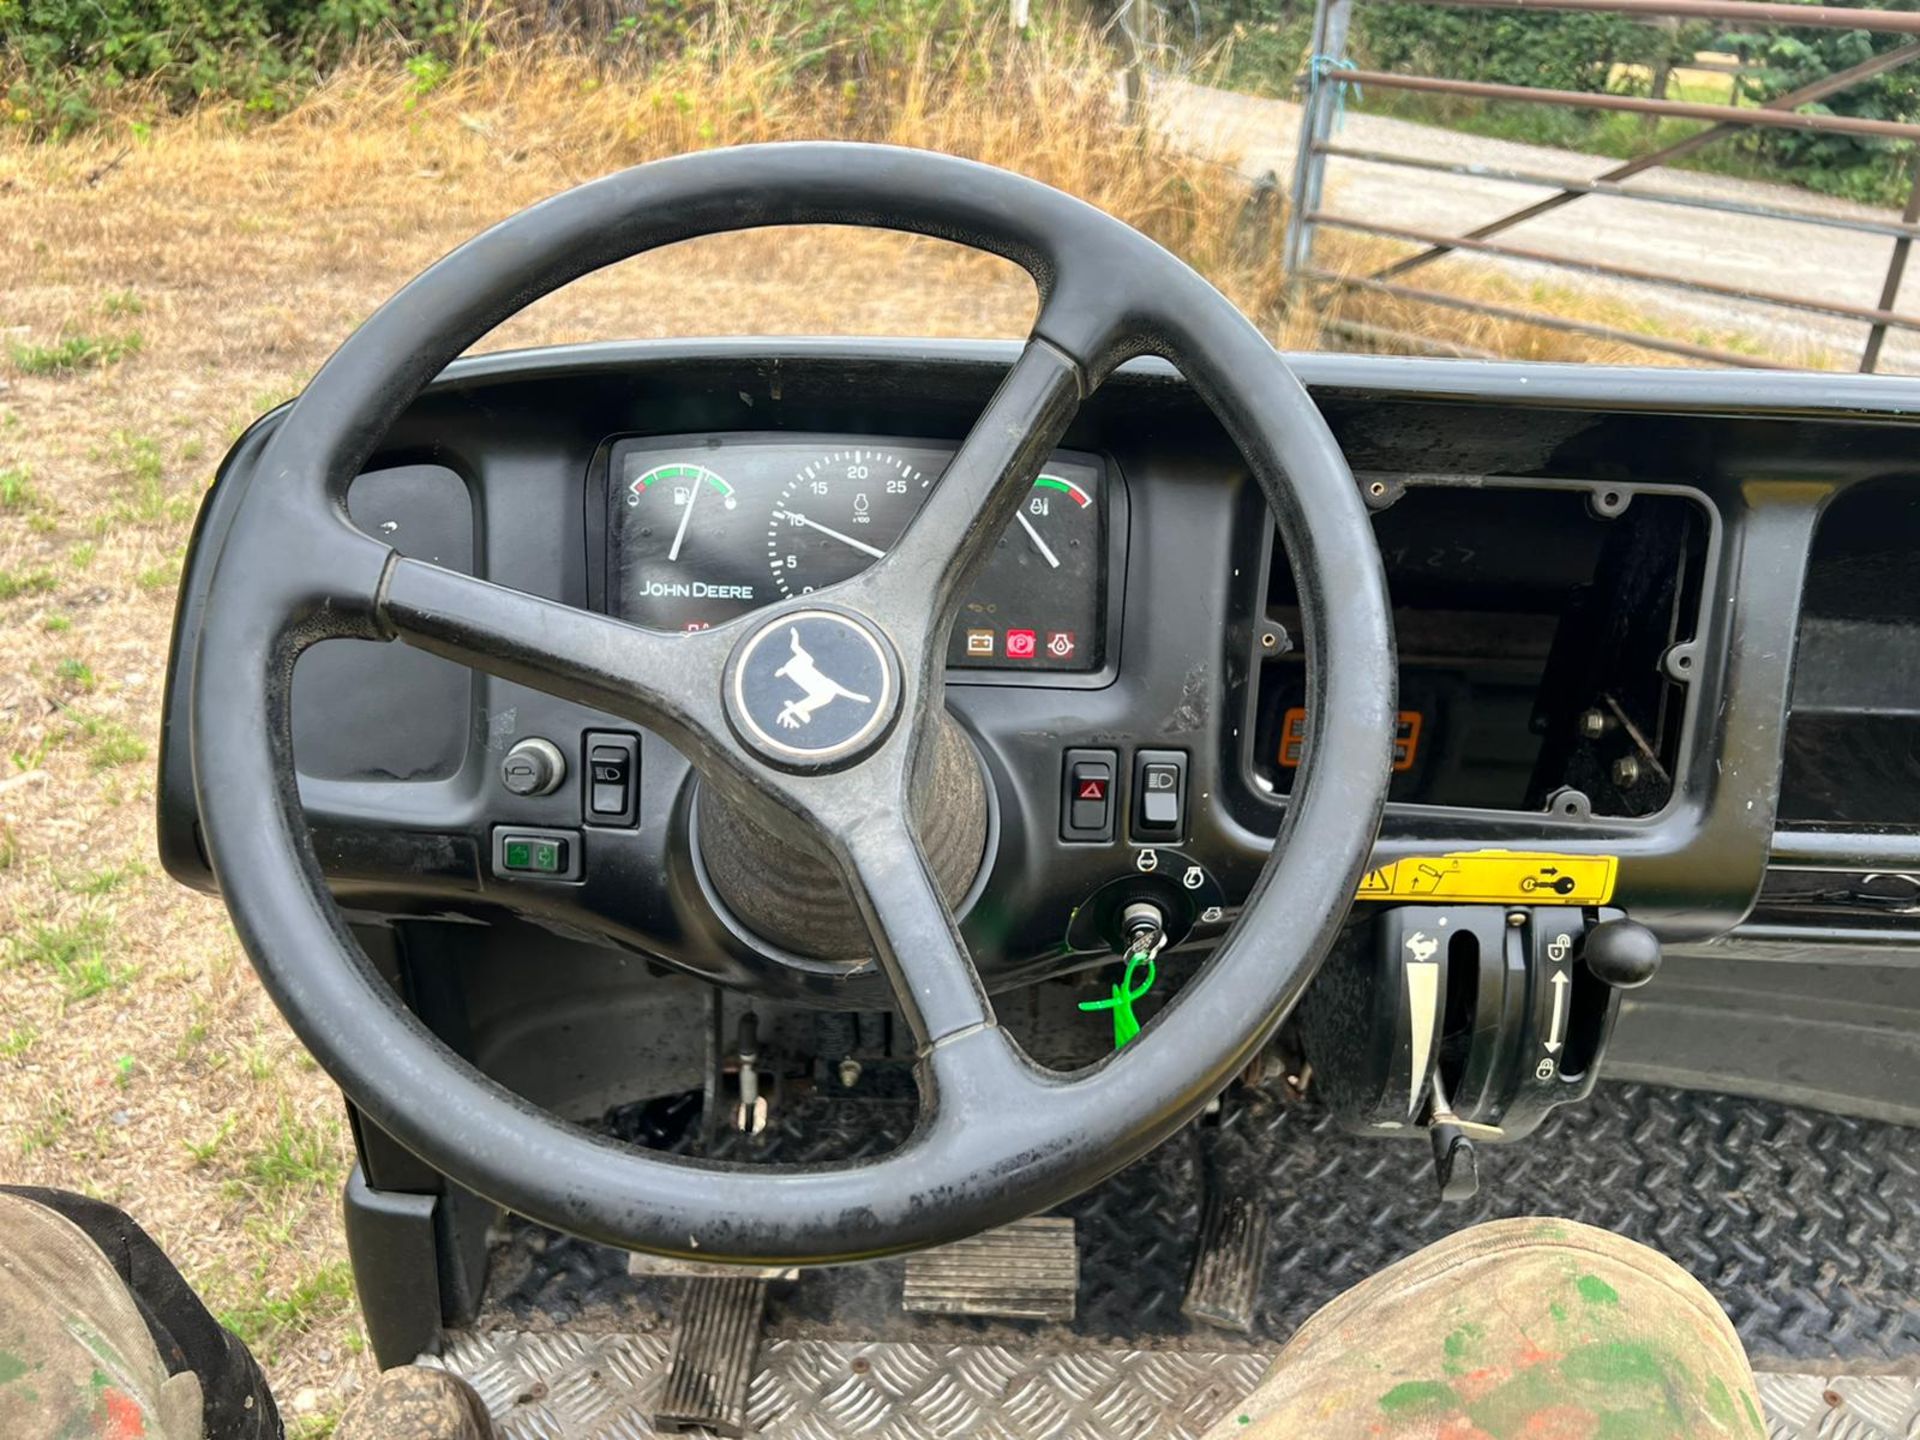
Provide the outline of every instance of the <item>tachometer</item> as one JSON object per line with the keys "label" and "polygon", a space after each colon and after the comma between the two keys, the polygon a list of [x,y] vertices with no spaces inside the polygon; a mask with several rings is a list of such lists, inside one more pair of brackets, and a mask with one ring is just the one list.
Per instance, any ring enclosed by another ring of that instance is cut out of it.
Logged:
{"label": "tachometer", "polygon": [[[856,448],[828,452],[808,462],[788,481],[773,504],[768,530],[768,563],[773,582],[783,597],[809,594],[850,578],[882,557],[902,533],[937,478],[889,450]],[[1041,474],[1000,547],[1018,567],[1075,578],[1098,563],[1098,522],[1093,495],[1085,486],[1060,474]],[[977,659],[997,654],[1010,659],[1037,660],[1044,644],[1053,660],[1071,659],[1079,639],[1071,632],[1053,630],[1043,643],[1036,634],[995,635],[992,649],[976,634],[971,654]]]}
{"label": "tachometer", "polygon": [[768,561],[773,581],[782,597],[809,594],[852,577],[883,556],[904,531],[932,484],[933,476],[889,450],[854,448],[828,452],[808,462],[788,481],[774,501],[768,524]]}

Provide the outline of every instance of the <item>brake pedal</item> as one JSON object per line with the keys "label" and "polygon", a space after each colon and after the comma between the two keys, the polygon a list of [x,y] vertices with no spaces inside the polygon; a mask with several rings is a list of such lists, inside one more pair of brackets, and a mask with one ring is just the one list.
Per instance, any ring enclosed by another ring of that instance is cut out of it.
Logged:
{"label": "brake pedal", "polygon": [[907,1312],[1058,1321],[1074,1319],[1080,1270],[1074,1221],[1070,1218],[1042,1216],[1023,1220],[947,1245],[909,1255],[906,1264],[902,1306]]}
{"label": "brake pedal", "polygon": [[677,1324],[668,1370],[653,1416],[654,1429],[673,1432],[704,1428],[734,1438],[746,1434],[749,1387],[755,1369],[768,1282],[759,1278],[701,1277],[685,1280],[677,1312]]}
{"label": "brake pedal", "polygon": [[1180,1311],[1189,1318],[1215,1327],[1250,1334],[1268,1245],[1268,1210],[1245,1195],[1229,1192],[1223,1184],[1211,1183],[1206,1186],[1198,1245]]}

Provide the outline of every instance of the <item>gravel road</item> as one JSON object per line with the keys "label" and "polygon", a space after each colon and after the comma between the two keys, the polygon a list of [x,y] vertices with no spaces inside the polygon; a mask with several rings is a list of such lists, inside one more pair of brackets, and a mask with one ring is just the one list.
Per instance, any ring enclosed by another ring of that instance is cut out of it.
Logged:
{"label": "gravel road", "polygon": [[[1635,267],[1669,275],[1866,307],[1877,305],[1893,239],[1823,226],[1759,219],[1700,209],[1587,196],[1493,237],[1496,242],[1582,259]],[[1677,337],[1713,344],[1715,337],[1737,332],[1778,358],[1851,370],[1868,328],[1859,322],[1458,252],[1432,264],[1431,274],[1462,265],[1494,266],[1526,282],[1614,296],[1663,318]],[[1414,170],[1336,157],[1328,161],[1326,209],[1383,224],[1459,235],[1551,192],[1505,181]],[[1299,105],[1167,79],[1155,85],[1155,115],[1179,145],[1254,175],[1271,170],[1290,183],[1300,116]],[[1614,159],[1481,137],[1365,113],[1349,106],[1335,140],[1350,147],[1582,180],[1594,178],[1620,162]],[[1628,183],[1638,186],[1835,216],[1897,222],[1900,215],[1787,187],[1679,170],[1655,169]],[[1883,352],[1881,370],[1920,371],[1920,333],[1893,330]],[[1920,313],[1920,285],[1910,268],[1903,291],[1902,313]]]}

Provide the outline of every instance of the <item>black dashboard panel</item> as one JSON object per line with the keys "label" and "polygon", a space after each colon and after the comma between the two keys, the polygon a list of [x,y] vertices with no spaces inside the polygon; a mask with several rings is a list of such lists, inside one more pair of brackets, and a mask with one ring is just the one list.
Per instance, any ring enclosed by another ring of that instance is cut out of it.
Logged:
{"label": "black dashboard panel", "polygon": [[[464,666],[405,646],[373,646],[345,639],[318,643],[301,655],[295,669],[292,707],[296,750],[302,774],[331,781],[414,782],[446,779],[458,773],[465,759],[469,739],[473,676]],[[461,476],[441,465],[420,464],[371,471],[357,477],[348,492],[348,510],[357,526],[388,541],[403,553],[465,574],[474,571],[475,517],[472,498]],[[338,714],[343,700],[352,707],[350,714]],[[383,737],[378,745],[368,744],[370,734]]]}
{"label": "black dashboard panel", "polygon": [[[1915,481],[1920,387],[1896,381],[1303,356],[1294,361],[1325,411],[1382,525],[1484,530],[1503,572],[1534,597],[1603,570],[1605,544],[1633,514],[1694,516],[1675,559],[1670,645],[1632,663],[1665,715],[1647,741],[1673,782],[1658,803],[1564,805],[1478,790],[1406,795],[1388,807],[1376,859],[1497,846],[1614,855],[1620,863],[1616,901],[1677,945],[1724,937],[1751,912],[1773,856],[1804,868],[1920,869],[1920,825],[1800,823],[1776,835],[1775,814],[1803,579],[1823,506],[1870,482],[1907,494]],[[993,989],[1098,961],[1067,923],[1092,895],[1155,864],[1219,905],[1190,932],[1202,944],[1220,931],[1257,876],[1287,813],[1284,787],[1259,783],[1263,693],[1314,633],[1274,610],[1272,529],[1231,441],[1168,366],[1139,361],[1090,396],[1063,441],[1066,458],[1098,467],[1107,483],[1099,670],[956,670],[947,703],[985,764],[992,807],[991,864],[965,907],[961,927]],[[716,912],[692,833],[698,778],[669,746],[610,717],[492,677],[386,679],[370,720],[367,669],[305,683],[294,716],[302,793],[330,881],[360,914],[491,917],[505,910],[726,983],[854,1008],[887,992],[872,970],[774,955]],[[616,345],[477,357],[455,365],[396,424],[373,470],[434,466],[444,537],[400,519],[398,547],[572,606],[606,609],[611,437],[749,436],[797,452],[826,438],[901,436],[936,452],[962,438],[1013,359],[1012,347],[973,343],[755,340]],[[198,844],[184,701],[208,565],[278,417],[269,415],[240,439],[203,509],[182,587],[162,736],[159,839],[167,869],[190,884],[214,884]],[[1068,751],[1111,754],[1115,819],[1109,839],[1063,838],[1061,818]],[[602,824],[585,813],[581,779],[597,735],[632,742],[632,823]],[[1157,844],[1133,826],[1142,757],[1176,756],[1186,765],[1178,845]],[[577,836],[578,878],[502,877],[491,863],[502,827]],[[1611,496],[1626,509],[1554,561],[1554,527],[1502,526],[1501,485],[1579,517]],[[503,787],[502,760],[527,737],[548,738],[570,761],[568,779],[549,794],[518,796]],[[398,647],[337,641],[350,665],[413,663]],[[1444,616],[1447,592],[1409,572],[1405,594]],[[432,728],[414,755],[390,747],[392,727]],[[1477,614],[1502,613],[1497,591],[1472,583]],[[1529,602],[1520,613],[1561,617],[1569,607]],[[1529,744],[1566,740],[1554,718]],[[1875,813],[1920,817],[1895,797]]]}
{"label": "black dashboard panel", "polygon": [[[658,630],[703,629],[782,599],[814,594],[859,573],[884,555],[905,529],[952,459],[954,445],[875,435],[797,435],[761,433],[622,438],[607,447],[607,609],[622,618]],[[1059,454],[1049,462],[967,599],[951,640],[949,662],[956,669],[1090,673],[1102,667],[1108,566],[1109,481],[1098,457]]]}
{"label": "black dashboard panel", "polygon": [[[1695,635],[1719,538],[1716,512],[1696,490],[1648,485],[1594,492],[1476,476],[1471,484],[1398,482],[1377,500],[1374,527],[1386,567],[1400,661],[1400,710],[1391,798],[1419,804],[1538,812],[1574,801],[1596,814],[1650,815],[1673,795],[1690,678],[1681,664]],[[1262,668],[1252,761],[1255,782],[1288,794],[1305,748],[1305,675],[1296,646]],[[1266,615],[1289,636],[1301,631],[1299,600],[1285,554],[1275,545]]]}
{"label": "black dashboard panel", "polygon": [[1786,750],[1780,811],[1785,820],[1829,825],[1920,828],[1920,487],[1884,482],[1861,486],[1838,497],[1823,515],[1810,560]]}

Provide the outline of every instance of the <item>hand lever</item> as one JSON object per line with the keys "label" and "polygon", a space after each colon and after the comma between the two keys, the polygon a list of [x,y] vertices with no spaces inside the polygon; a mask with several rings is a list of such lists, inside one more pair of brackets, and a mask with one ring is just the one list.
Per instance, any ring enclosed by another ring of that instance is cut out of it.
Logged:
{"label": "hand lever", "polygon": [[1658,937],[1647,927],[1628,918],[1604,920],[1587,933],[1582,953],[1587,968],[1593,976],[1612,988],[1621,990],[1638,988],[1653,979],[1663,961],[1662,948]]}
{"label": "hand lever", "polygon": [[1457,1116],[1453,1114],[1436,1064],[1431,1081],[1432,1109],[1429,1120],[1429,1132],[1433,1150],[1436,1177],[1441,1199],[1449,1203],[1461,1203],[1471,1199],[1478,1193],[1479,1183],[1476,1146],[1460,1127]]}

